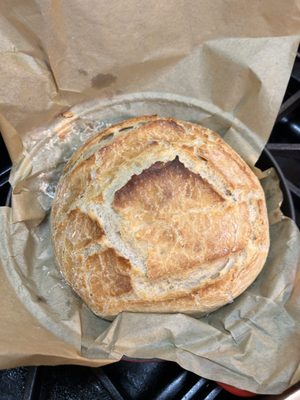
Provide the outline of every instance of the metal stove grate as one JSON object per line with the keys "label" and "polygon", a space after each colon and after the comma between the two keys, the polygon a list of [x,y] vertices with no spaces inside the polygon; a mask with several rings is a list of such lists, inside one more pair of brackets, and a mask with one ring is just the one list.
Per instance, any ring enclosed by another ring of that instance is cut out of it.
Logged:
{"label": "metal stove grate", "polygon": [[70,400],[93,399],[116,400],[126,400],[130,399],[141,400],[192,400],[196,399],[209,400],[228,400],[233,397],[214,382],[210,381],[184,370],[174,363],[170,362],[157,362],[135,363],[121,360],[119,363],[96,369],[75,366],[43,367],[33,367],[29,369],[28,376],[24,392],[23,400]]}

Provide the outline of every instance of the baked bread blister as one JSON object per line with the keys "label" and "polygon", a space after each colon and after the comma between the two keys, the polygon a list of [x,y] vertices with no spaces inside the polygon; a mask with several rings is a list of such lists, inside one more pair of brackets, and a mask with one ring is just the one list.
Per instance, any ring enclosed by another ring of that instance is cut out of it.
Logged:
{"label": "baked bread blister", "polygon": [[121,122],[97,134],[76,151],[66,165],[58,184],[51,214],[51,224],[54,250],[59,267],[66,280],[94,313],[105,318],[112,318],[122,311],[141,312],[179,312],[196,314],[210,312],[230,302],[244,291],[255,279],[263,267],[269,250],[269,229],[264,192],[257,178],[247,165],[232,148],[223,141],[219,135],[202,126],[170,118],[161,118],[157,116],[143,116]]}

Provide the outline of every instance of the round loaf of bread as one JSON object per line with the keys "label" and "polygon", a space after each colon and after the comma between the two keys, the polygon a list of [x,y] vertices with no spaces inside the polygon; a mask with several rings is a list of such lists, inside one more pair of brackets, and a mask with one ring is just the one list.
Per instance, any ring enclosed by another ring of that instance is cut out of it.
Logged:
{"label": "round loaf of bread", "polygon": [[66,165],[59,181],[52,209],[51,224],[55,254],[62,274],[75,291],[95,314],[110,319],[122,311],[141,312],[164,312],[205,313],[216,309],[230,302],[244,291],[255,279],[264,265],[269,250],[269,230],[264,192],[256,176],[238,154],[221,139],[219,135],[202,126],[174,119],[155,116],[144,116],[121,122],[99,133],[77,150]]}

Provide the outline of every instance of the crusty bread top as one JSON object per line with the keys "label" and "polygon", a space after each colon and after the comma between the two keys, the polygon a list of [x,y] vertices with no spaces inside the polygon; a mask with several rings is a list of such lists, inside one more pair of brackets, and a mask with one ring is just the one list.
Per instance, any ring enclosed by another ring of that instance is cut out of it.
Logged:
{"label": "crusty bread top", "polygon": [[67,164],[59,182],[52,209],[51,221],[55,254],[62,273],[73,288],[98,316],[111,317],[122,311],[153,312],[183,312],[190,313],[209,312],[231,301],[250,285],[263,267],[269,248],[268,222],[264,194],[257,178],[243,160],[215,133],[196,124],[153,116],[145,116],[125,121],[100,132],[75,152]]}

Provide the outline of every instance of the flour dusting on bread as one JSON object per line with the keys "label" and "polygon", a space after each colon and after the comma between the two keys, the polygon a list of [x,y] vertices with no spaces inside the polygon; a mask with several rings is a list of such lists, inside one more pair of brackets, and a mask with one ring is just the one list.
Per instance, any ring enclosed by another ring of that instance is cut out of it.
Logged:
{"label": "flour dusting on bread", "polygon": [[214,132],[201,126],[170,118],[161,118],[157,116],[143,116],[121,122],[97,134],[74,153],[65,168],[58,185],[52,209],[51,222],[54,249],[59,267],[64,277],[93,312],[102,317],[111,318],[123,311],[144,312],[164,312],[207,313],[227,304],[244,291],[255,279],[264,265],[269,250],[269,230],[264,193],[258,180],[246,163]]}

